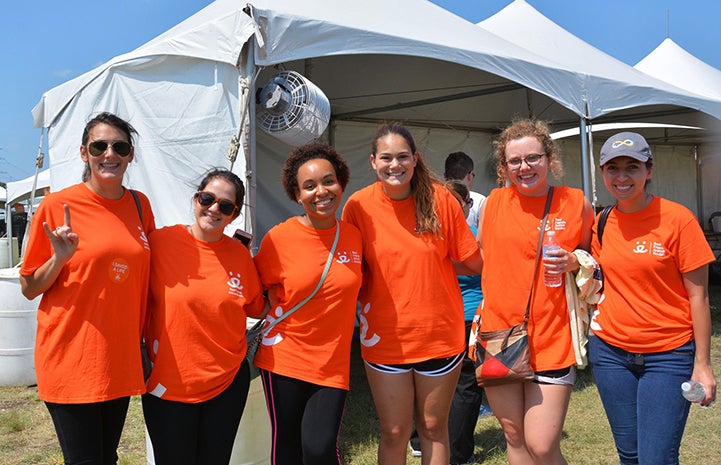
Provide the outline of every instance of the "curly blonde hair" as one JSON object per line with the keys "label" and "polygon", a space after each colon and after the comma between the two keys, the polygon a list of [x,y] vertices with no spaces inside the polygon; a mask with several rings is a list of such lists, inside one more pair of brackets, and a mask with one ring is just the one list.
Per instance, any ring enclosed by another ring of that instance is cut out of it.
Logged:
{"label": "curly blonde hair", "polygon": [[378,128],[372,142],[372,153],[375,158],[377,152],[379,140],[388,135],[398,135],[405,139],[411,150],[417,157],[417,161],[411,181],[411,191],[416,209],[416,221],[417,229],[420,234],[429,233],[437,236],[440,232],[440,222],[436,208],[434,193],[434,188],[442,188],[443,184],[432,172],[426,163],[423,156],[418,151],[410,131],[400,123],[395,122],[381,124]]}
{"label": "curly blonde hair", "polygon": [[549,171],[555,179],[560,179],[563,175],[563,167],[559,152],[557,145],[550,135],[549,125],[544,121],[533,119],[522,119],[515,120],[502,131],[497,140],[493,142],[496,165],[497,182],[499,186],[505,185],[509,178],[505,155],[506,148],[509,142],[526,137],[532,137],[542,144],[545,154],[548,158]]}

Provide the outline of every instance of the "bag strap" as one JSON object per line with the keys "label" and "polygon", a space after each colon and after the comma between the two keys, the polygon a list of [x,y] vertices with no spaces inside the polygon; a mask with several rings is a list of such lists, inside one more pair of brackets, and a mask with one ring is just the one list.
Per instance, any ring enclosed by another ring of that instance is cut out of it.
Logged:
{"label": "bag strap", "polygon": [[323,271],[319,281],[313,291],[304,299],[282,315],[269,324],[262,332],[264,336],[268,334],[272,328],[307,303],[318,291],[321,287],[327,275],[333,260],[339,239],[340,231],[340,224],[336,219],[336,230],[334,240]]}
{"label": "bag strap", "polygon": [[141,206],[139,198],[137,194],[134,190],[130,189],[127,190],[131,193],[131,194],[135,202],[136,206],[140,219],[141,227],[143,227],[143,218]]}
{"label": "bag strap", "polygon": [[535,262],[531,288],[524,316],[523,324],[525,325],[528,321],[530,314],[531,304],[537,278],[540,259],[542,252],[542,245],[549,212],[553,194],[553,186],[549,186],[549,189],[546,201],[537,247],[537,250]]}
{"label": "bag strap", "polygon": [[602,239],[607,219],[610,213],[614,206],[615,205],[610,205],[605,207],[600,214],[597,227],[597,233],[599,244],[602,247]]}

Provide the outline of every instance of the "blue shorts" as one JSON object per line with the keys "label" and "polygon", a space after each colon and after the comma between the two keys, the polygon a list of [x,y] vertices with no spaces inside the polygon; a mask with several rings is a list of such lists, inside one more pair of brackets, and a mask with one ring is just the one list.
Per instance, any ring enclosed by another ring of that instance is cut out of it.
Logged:
{"label": "blue shorts", "polygon": [[409,364],[391,364],[389,365],[372,363],[365,361],[366,366],[370,367],[379,372],[389,374],[398,374],[407,373],[413,371],[421,375],[428,376],[442,376],[451,372],[461,363],[464,358],[466,350],[456,355],[449,357],[428,360]]}

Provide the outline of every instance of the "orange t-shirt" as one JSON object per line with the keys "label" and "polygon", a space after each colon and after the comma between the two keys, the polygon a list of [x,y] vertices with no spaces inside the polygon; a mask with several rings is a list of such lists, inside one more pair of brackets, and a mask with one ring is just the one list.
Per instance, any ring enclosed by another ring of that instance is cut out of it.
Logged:
{"label": "orange t-shirt", "polygon": [[146,327],[145,336],[153,366],[147,385],[149,393],[163,399],[188,403],[202,402],[216,397],[231,384],[246,354],[246,315],[259,316],[264,307],[259,278],[249,252],[240,242],[224,235],[219,242],[207,242],[194,238],[182,224],[158,229],[149,237],[152,250],[148,323]]}
{"label": "orange t-shirt", "polygon": [[[484,258],[482,285],[484,297],[480,331],[488,332],[508,328],[522,322],[531,288],[541,223],[547,196],[531,197],[520,194],[515,186],[493,189],[486,202],[482,228],[482,246]],[[542,281],[542,260],[539,264],[528,327],[532,366],[536,372],[565,368],[575,364],[564,284],[556,288],[546,287]],[[581,242],[584,228],[582,221],[585,198],[581,190],[563,186],[555,186],[546,228],[556,232],[556,238],[560,246],[569,251],[575,250]]]}
{"label": "orange t-shirt", "polygon": [[655,196],[646,208],[634,213],[626,214],[614,208],[608,216],[603,237],[603,247],[600,247],[595,232],[592,243],[592,253],[602,267],[604,275],[604,294],[593,317],[591,327],[595,334],[606,342],[629,352],[640,353],[667,351],[679,347],[694,338],[690,306],[682,275],[713,262],[715,258],[695,217],[687,208],[674,202]]}
{"label": "orange t-shirt", "polygon": [[478,251],[478,245],[468,226],[458,201],[444,188],[435,185],[434,195],[441,226],[440,234],[437,238],[429,234],[419,235],[416,231],[415,204],[412,197],[399,201],[392,200],[384,192],[379,181],[354,193],[348,200],[343,212],[344,219],[357,226],[363,235],[364,264],[364,281],[360,296],[361,341],[363,358],[370,363],[402,364],[452,356],[463,351],[465,346],[463,303],[452,261],[462,262]]}
{"label": "orange t-shirt", "polygon": [[150,248],[146,236],[155,229],[154,218],[147,198],[138,191],[143,217],[142,226],[134,199],[127,190],[119,200],[110,200],[97,195],[81,183],[45,196],[33,218],[28,247],[20,274],[31,275],[52,256],[53,251],[43,227],[45,221],[52,230],[64,223],[64,203],[70,208],[72,230],[79,235],[78,249],[64,266],[52,286],[44,293],[39,306],[35,354],[35,365],[40,399],[55,403],[94,403],[145,392],[139,347],[146,302],[150,259]]}
{"label": "orange t-shirt", "polygon": [[[308,302],[274,327],[262,341],[254,360],[256,366],[274,373],[315,384],[349,390],[350,352],[355,320],[358,291],[361,285],[362,245],[360,232],[353,226],[341,220],[339,240],[333,261],[321,288]],[[308,296],[318,284],[335,236],[336,228],[320,230],[304,226],[296,216],[271,229],[262,240],[258,254],[254,258],[264,288],[269,290],[269,300],[273,305],[266,319],[269,323]]]}

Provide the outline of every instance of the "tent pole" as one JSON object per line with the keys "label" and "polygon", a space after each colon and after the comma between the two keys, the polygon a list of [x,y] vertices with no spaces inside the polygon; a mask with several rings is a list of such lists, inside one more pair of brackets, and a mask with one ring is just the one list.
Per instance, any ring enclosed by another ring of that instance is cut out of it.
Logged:
{"label": "tent pole", "polygon": [[698,151],[698,145],[694,145],[693,149],[694,151],[694,156],[696,172],[696,181],[697,187],[696,191],[697,195],[697,210],[698,220],[704,230],[704,220],[705,216],[703,198],[703,178],[700,163]]}
{"label": "tent pole", "polygon": [[590,201],[594,200],[593,196],[591,178],[591,167],[590,163],[587,125],[587,121],[585,117],[581,117],[580,122],[581,153],[582,187],[586,198]]}

